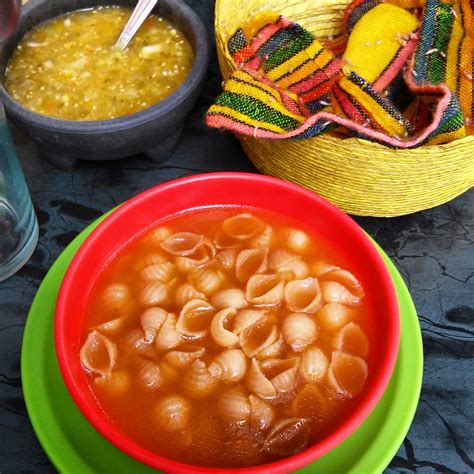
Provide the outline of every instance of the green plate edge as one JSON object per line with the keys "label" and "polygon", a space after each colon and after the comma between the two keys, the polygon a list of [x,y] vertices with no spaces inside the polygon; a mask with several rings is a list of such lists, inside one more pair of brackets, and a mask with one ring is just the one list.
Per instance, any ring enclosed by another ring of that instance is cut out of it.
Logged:
{"label": "green plate edge", "polygon": [[[131,473],[137,474],[157,472],[126,455],[100,436],[83,416],[73,402],[61,378],[54,349],[53,330],[55,303],[63,276],[72,258],[82,243],[97,225],[105,218],[107,213],[91,224],[68,245],[49,270],[37,292],[29,312],[22,343],[21,368],[23,391],[28,413],[35,432],[45,452],[60,473]],[[390,382],[381,400],[366,421],[348,438],[336,448],[298,472],[302,473],[381,473],[394,457],[409,429],[417,407],[422,383],[423,355],[421,332],[415,307],[403,279],[394,265],[378,245],[374,242],[392,277],[397,294],[401,318],[401,331],[400,346],[396,365]]]}

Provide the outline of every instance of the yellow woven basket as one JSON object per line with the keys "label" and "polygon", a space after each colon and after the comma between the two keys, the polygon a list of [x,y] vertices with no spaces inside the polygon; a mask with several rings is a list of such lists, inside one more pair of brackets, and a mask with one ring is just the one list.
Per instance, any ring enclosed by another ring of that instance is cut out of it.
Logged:
{"label": "yellow woven basket", "polygon": [[[402,215],[429,208],[447,202],[474,186],[474,135],[443,145],[425,146],[410,150],[396,150],[357,138],[339,139],[328,135],[300,141],[276,141],[239,137],[244,150],[256,167],[264,173],[279,177],[302,185],[325,197],[340,208],[351,214],[388,217]],[[279,13],[300,24],[321,39],[340,31],[343,10],[351,0],[250,0],[246,1],[228,0],[216,0],[215,29],[218,57],[222,74],[226,80],[234,70],[234,65],[227,49],[228,38],[249,18],[262,11],[270,11]]]}

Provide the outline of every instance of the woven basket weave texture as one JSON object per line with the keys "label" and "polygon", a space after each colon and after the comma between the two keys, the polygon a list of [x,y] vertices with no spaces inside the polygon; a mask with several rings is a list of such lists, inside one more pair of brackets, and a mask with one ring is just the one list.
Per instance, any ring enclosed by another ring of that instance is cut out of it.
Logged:
{"label": "woven basket weave texture", "polygon": [[[279,177],[302,185],[318,193],[348,213],[359,215],[390,217],[407,214],[439,205],[452,199],[474,186],[474,135],[447,144],[427,146],[409,150],[393,149],[364,140],[354,138],[340,139],[327,135],[299,141],[276,141],[239,137],[244,150],[249,158],[262,173]],[[248,1],[216,0],[215,19],[216,40],[219,63],[224,80],[229,78],[235,67],[226,47],[230,36],[251,17],[261,12],[268,11],[279,13],[303,26],[320,40],[339,33],[343,12],[351,0],[311,0],[305,1],[287,0],[252,0]]]}

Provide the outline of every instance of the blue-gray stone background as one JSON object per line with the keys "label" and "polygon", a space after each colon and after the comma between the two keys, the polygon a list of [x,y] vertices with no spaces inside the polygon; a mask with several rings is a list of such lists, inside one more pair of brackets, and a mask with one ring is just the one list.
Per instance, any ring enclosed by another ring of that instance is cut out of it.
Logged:
{"label": "blue-gray stone background", "polygon": [[[413,424],[402,446],[386,472],[461,473],[474,472],[474,395],[473,391],[474,319],[474,194],[472,190],[448,204],[408,216],[390,219],[372,218],[356,218],[357,222],[375,239],[394,261],[408,285],[416,306],[423,334],[425,361],[421,398]],[[37,289],[50,266],[70,241],[92,221],[113,207],[142,191],[164,181],[201,172],[220,171],[256,171],[232,135],[207,129],[203,123],[203,113],[219,92],[221,80],[214,55],[202,96],[187,122],[183,138],[174,155],[161,165],[154,165],[140,157],[109,163],[80,163],[74,172],[60,171],[37,157],[35,147],[17,131],[15,137],[21,162],[26,175],[40,225],[39,245],[29,263],[15,276],[0,284],[0,472],[5,473],[45,473],[54,471],[36,438],[28,418],[22,396],[20,372],[20,352],[23,329],[30,305]],[[187,0],[206,24],[211,42],[213,26],[213,1]]]}

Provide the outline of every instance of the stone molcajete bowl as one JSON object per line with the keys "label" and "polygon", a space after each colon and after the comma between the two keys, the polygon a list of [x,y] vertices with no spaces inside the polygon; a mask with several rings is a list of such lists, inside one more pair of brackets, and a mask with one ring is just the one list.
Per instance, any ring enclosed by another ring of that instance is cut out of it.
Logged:
{"label": "stone molcajete bowl", "polygon": [[167,98],[144,110],[133,114],[109,120],[89,121],[74,121],[57,119],[38,114],[24,107],[10,97],[3,84],[6,66],[17,45],[26,32],[43,22],[65,13],[98,6],[117,5],[134,7],[137,0],[29,0],[23,9],[16,31],[0,48],[0,99],[3,103],[9,120],[28,133],[37,144],[41,154],[58,167],[68,169],[74,168],[78,160],[108,160],[122,158],[144,152],[152,161],[159,162],[164,160],[172,153],[180,138],[184,121],[197,99],[204,81],[209,59],[209,47],[205,28],[193,10],[180,0],[161,0],[153,11],[173,21],[187,36],[194,50],[195,57],[193,66],[188,76],[179,88]]}

